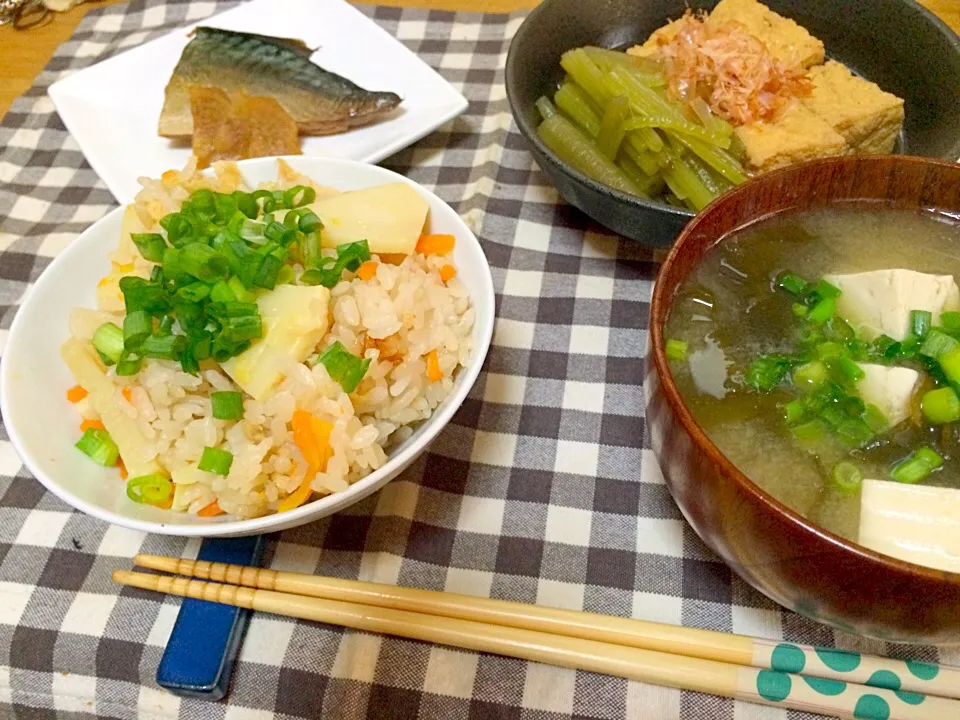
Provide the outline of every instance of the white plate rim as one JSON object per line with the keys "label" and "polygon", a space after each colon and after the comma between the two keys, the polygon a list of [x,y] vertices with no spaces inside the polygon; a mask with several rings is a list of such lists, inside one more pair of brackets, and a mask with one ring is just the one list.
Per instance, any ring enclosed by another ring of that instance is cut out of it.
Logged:
{"label": "white plate rim", "polygon": [[[133,198],[121,188],[134,185],[136,178],[114,179],[119,173],[107,155],[99,152],[90,153],[90,145],[82,140],[86,133],[79,132],[75,122],[80,113],[74,110],[72,103],[77,94],[72,87],[83,83],[89,71],[126,60],[160,42],[169,42],[169,36],[188,33],[198,26],[211,24],[215,27],[218,20],[235,12],[260,2],[265,4],[271,0],[252,0],[235,7],[186,24],[149,41],[122,51],[61,78],[48,87],[48,95],[66,129],[77,143],[87,161],[119,203],[131,202]],[[435,119],[413,130],[389,139],[370,152],[356,156],[330,159],[345,159],[374,164],[417,142],[466,111],[470,104],[461,92],[416,54],[372,19],[344,0],[337,0],[380,35],[389,46],[415,59],[444,89],[450,97],[450,102],[437,103]],[[320,155],[305,155],[309,157],[325,157]]]}

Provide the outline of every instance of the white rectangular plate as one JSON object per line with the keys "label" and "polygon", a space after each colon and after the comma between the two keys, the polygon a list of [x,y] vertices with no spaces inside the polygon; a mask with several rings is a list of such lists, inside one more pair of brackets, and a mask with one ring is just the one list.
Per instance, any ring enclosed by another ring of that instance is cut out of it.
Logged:
{"label": "white rectangular plate", "polygon": [[343,0],[253,0],[231,10],[183,28],[66,77],[50,87],[49,94],[69,132],[74,136],[88,161],[120,203],[130,201],[139,189],[138,176],[158,177],[166,169],[183,167],[191,153],[188,143],[169,140],[156,135],[166,85],[194,27],[198,25],[300,39],[316,50],[311,59],[323,68],[339,74],[369,90],[394,91],[404,99],[399,109],[385,120],[338,135],[301,138],[303,154],[375,163],[420,139],[467,108],[467,101],[459,92],[395,38]]}

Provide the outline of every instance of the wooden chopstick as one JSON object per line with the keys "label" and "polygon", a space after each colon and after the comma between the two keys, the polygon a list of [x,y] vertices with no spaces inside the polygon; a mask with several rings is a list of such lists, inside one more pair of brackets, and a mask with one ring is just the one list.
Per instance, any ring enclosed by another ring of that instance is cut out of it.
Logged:
{"label": "wooden chopstick", "polygon": [[512,627],[375,606],[192,579],[115,570],[113,581],[139,588],[353,628],[572,668],[614,675],[645,682],[731,697],[751,702],[848,718],[885,718],[889,720],[941,720],[960,717],[960,702],[939,697],[902,693],[855,684],[829,681],[767,670]]}
{"label": "wooden chopstick", "polygon": [[806,676],[873,685],[881,679],[889,689],[960,699],[960,668],[917,662],[910,662],[791,643],[782,643],[741,635],[534,605],[433,591],[201,561],[140,554],[133,559],[135,564],[160,571],[269,590],[524,629],[764,669],[802,673]]}

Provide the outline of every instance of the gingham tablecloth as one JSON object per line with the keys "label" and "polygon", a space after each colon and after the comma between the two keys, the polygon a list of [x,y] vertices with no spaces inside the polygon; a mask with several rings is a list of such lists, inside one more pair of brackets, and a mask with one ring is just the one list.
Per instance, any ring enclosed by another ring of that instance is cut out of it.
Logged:
{"label": "gingham tablecloth", "polygon": [[[562,202],[533,162],[511,120],[502,80],[506,52],[522,15],[483,15],[368,7],[364,10],[461,90],[471,102],[467,113],[384,164],[433,189],[472,224],[491,264],[497,291],[498,322],[484,372],[450,425],[422,458],[379,493],[335,516],[272,538],[272,568],[452,591],[937,661],[958,662],[960,653],[856,640],[783,610],[741,582],[701,544],[673,504],[646,443],[641,382],[650,292],[656,268],[649,254],[612,235]],[[131,532],[73,512],[26,474],[0,425],[0,718],[165,718],[245,720],[276,718],[519,719],[601,718],[781,720],[805,715],[624,680],[259,614],[251,622],[227,701],[215,704],[177,698],[157,688],[153,677],[179,605],[177,600],[113,585],[110,571],[128,567],[135,552],[195,555],[198,542]],[[225,2],[140,2],[92,10],[24,97],[15,102],[0,131],[0,349],[22,294],[58,251],[115,204],[65,129],[45,91],[52,82],[77,69],[228,6]]]}

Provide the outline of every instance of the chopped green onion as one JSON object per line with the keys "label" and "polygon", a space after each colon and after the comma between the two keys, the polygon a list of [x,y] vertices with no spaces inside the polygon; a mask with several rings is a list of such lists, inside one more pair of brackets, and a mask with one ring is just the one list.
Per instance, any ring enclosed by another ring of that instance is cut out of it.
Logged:
{"label": "chopped green onion", "polygon": [[293,284],[295,280],[295,272],[292,266],[285,264],[279,269],[276,280],[276,285]]}
{"label": "chopped green onion", "polygon": [[842,410],[848,417],[861,418],[865,411],[866,406],[862,399],[857,396],[852,395],[842,399],[838,402]]}
{"label": "chopped green onion", "polygon": [[832,335],[834,339],[840,339],[846,342],[854,341],[856,337],[856,332],[852,326],[840,317],[834,315],[828,322],[827,331]]}
{"label": "chopped green onion", "polygon": [[831,367],[834,368],[846,378],[853,381],[858,381],[864,378],[865,374],[858,364],[848,357],[838,357],[830,359]]}
{"label": "chopped green onion", "polygon": [[184,272],[196,278],[202,282],[211,283],[224,278],[229,274],[229,264],[227,258],[209,246],[198,242],[191,242],[181,247],[180,258],[180,265]]}
{"label": "chopped green onion", "polygon": [[216,195],[212,190],[204,188],[193,192],[188,199],[183,205],[180,211],[186,213],[207,219],[214,218],[216,211]]}
{"label": "chopped green onion", "polygon": [[128,497],[135,502],[157,505],[162,504],[169,500],[174,490],[173,483],[167,478],[159,474],[151,474],[130,478],[127,483],[126,492]]}
{"label": "chopped green onion", "polygon": [[812,361],[798,367],[793,371],[792,378],[794,384],[804,388],[815,387],[820,385],[827,379],[827,369],[823,362],[817,361]]}
{"label": "chopped green onion", "polygon": [[274,221],[267,225],[264,234],[267,240],[277,243],[284,246],[288,245],[296,239],[296,231],[279,222]]}
{"label": "chopped green onion", "polygon": [[832,318],[836,310],[835,299],[828,297],[820,300],[811,308],[807,316],[807,320],[816,325],[822,325]]}
{"label": "chopped green onion", "polygon": [[790,294],[798,297],[804,294],[809,289],[809,283],[800,276],[790,272],[785,272],[780,275],[777,281],[777,286],[784,290]]}
{"label": "chopped green onion", "polygon": [[233,342],[222,333],[212,342],[211,355],[218,362],[223,362],[232,357],[239,355],[250,347],[250,341],[245,341],[238,343]]}
{"label": "chopped green onion", "polygon": [[944,424],[960,420],[960,398],[951,387],[942,387],[925,393],[921,400],[921,409],[927,420],[933,424]]}
{"label": "chopped green onion", "polygon": [[114,323],[105,323],[96,329],[92,337],[92,342],[94,347],[102,356],[108,358],[113,365],[120,360],[124,350],[124,331]]}
{"label": "chopped green onion", "polygon": [[110,367],[116,364],[116,362],[98,350],[97,351],[98,355],[105,366]]}
{"label": "chopped green onion", "polygon": [[152,335],[143,342],[140,349],[142,353],[145,357],[161,359],[177,360],[185,348],[187,343],[187,338],[182,335]]}
{"label": "chopped green onion", "polygon": [[937,328],[929,328],[922,343],[917,351],[921,355],[936,359],[942,355],[955,349],[960,348],[960,341]]}
{"label": "chopped green onion", "polygon": [[825,280],[821,279],[814,288],[813,292],[821,299],[837,298],[842,292],[837,287]]}
{"label": "chopped green onion", "polygon": [[237,344],[250,340],[261,338],[263,334],[262,325],[262,321],[259,315],[232,317],[226,318],[222,321],[223,329],[221,335],[228,341]]}
{"label": "chopped green onion", "polygon": [[215,196],[215,218],[218,223],[225,224],[229,222],[240,208],[240,200],[232,195],[217,193]]}
{"label": "chopped green onion", "polygon": [[151,262],[158,263],[162,262],[164,253],[167,247],[166,241],[159,233],[131,233],[131,238],[143,258]]}
{"label": "chopped green onion", "polygon": [[115,373],[118,377],[131,376],[136,375],[140,370],[142,366],[142,356],[128,353],[116,363]]}
{"label": "chopped green onion", "polygon": [[861,470],[851,462],[847,461],[841,461],[834,466],[831,473],[831,478],[834,484],[839,490],[849,493],[855,492],[861,486],[863,479],[863,474]]}
{"label": "chopped green onion", "polygon": [[163,229],[167,231],[167,239],[170,245],[179,248],[192,240],[195,231],[192,223],[183,213],[171,213],[160,219],[160,224]]}
{"label": "chopped green onion", "polygon": [[258,316],[258,305],[254,302],[241,302],[240,300],[221,304],[211,304],[209,311],[212,316],[219,318],[233,318]]}
{"label": "chopped green onion", "polygon": [[806,412],[806,409],[803,403],[799,401],[790,401],[784,405],[784,417],[787,424],[792,425],[802,419]]}
{"label": "chopped green onion", "polygon": [[362,262],[368,261],[371,257],[367,240],[362,240],[356,242],[338,245],[336,249],[338,261],[343,261],[345,270],[355,271]]}
{"label": "chopped green onion", "polygon": [[240,392],[232,391],[218,391],[211,394],[212,408],[212,413],[214,418],[224,420],[238,420],[244,416],[243,396]]}
{"label": "chopped green onion", "polygon": [[195,338],[193,342],[193,356],[198,362],[202,362],[208,358],[213,351],[213,337],[208,332],[199,333],[200,337]]}
{"label": "chopped green onion", "polygon": [[331,379],[340,384],[346,393],[352,393],[360,383],[366,373],[371,361],[369,358],[365,359],[357,357],[348,351],[340,342],[336,342],[318,356],[318,362],[324,365]]}
{"label": "chopped green onion", "polygon": [[254,294],[246,289],[240,279],[235,276],[229,278],[227,284],[235,296],[236,300],[245,303],[253,303],[257,297]]}
{"label": "chopped green onion", "polygon": [[273,255],[269,254],[264,257],[256,274],[253,279],[254,286],[270,290],[274,289],[279,271],[283,267],[284,263]]}
{"label": "chopped green onion", "polygon": [[939,321],[942,326],[947,330],[951,332],[960,331],[960,312],[952,311],[948,311],[940,314]]}
{"label": "chopped green onion", "polygon": [[196,375],[199,371],[199,361],[194,353],[194,345],[189,343],[188,343],[180,355],[179,359],[182,371],[189,374]]}
{"label": "chopped green onion", "polygon": [[[290,229],[297,230],[299,227],[299,219],[302,213],[310,211],[305,208],[296,208],[287,212],[282,219],[283,224]],[[270,222],[274,221],[272,215],[269,217],[271,218]]]}
{"label": "chopped green onion", "polygon": [[797,329],[797,340],[803,345],[815,345],[823,340],[823,334],[820,329],[808,324],[805,324]]}
{"label": "chopped green onion", "polygon": [[783,380],[790,368],[791,362],[782,356],[773,355],[769,356],[761,356],[754,361],[749,368],[746,375],[746,382],[751,386],[760,391],[768,391],[773,389]]}
{"label": "chopped green onion", "polygon": [[164,253],[162,261],[162,267],[164,278],[168,280],[176,281],[184,274],[179,263],[179,249],[168,247]]}
{"label": "chopped green onion", "polygon": [[227,282],[222,280],[214,284],[209,293],[209,297],[212,302],[224,303],[229,302],[236,301],[237,297]]}
{"label": "chopped green onion", "polygon": [[917,353],[921,345],[920,339],[912,335],[908,335],[900,344],[898,355],[903,358],[913,358]]}
{"label": "chopped green onion", "polygon": [[805,423],[796,426],[791,429],[791,434],[799,441],[805,443],[813,443],[818,441],[823,438],[825,429],[823,423],[816,418]]}
{"label": "chopped green onion", "polygon": [[843,344],[831,341],[827,341],[818,345],[816,349],[818,357],[822,360],[841,357],[847,355],[847,351]]}
{"label": "chopped green onion", "polygon": [[307,269],[312,269],[319,268],[321,257],[321,244],[320,233],[307,233],[300,244],[303,266]]}
{"label": "chopped green onion", "polygon": [[299,279],[299,284],[309,286],[315,286],[320,285],[323,278],[322,272],[315,269],[310,269],[302,273]]}
{"label": "chopped green onion", "polygon": [[119,288],[124,297],[126,313],[130,313],[139,310],[145,310],[151,314],[166,312],[169,307],[169,303],[162,287],[137,276],[123,276],[119,282]]}
{"label": "chopped green onion", "polygon": [[225,476],[228,474],[233,461],[233,454],[228,451],[208,446],[204,448],[201,458],[198,465],[199,470]]}
{"label": "chopped green onion", "polygon": [[805,304],[801,303],[793,303],[791,307],[792,312],[795,317],[801,318],[806,317],[809,311],[809,309]]}
{"label": "chopped green onion", "polygon": [[932,312],[921,310],[912,310],[910,313],[910,325],[912,334],[922,339],[930,328],[932,321]]}
{"label": "chopped green onion", "polygon": [[847,421],[847,415],[834,403],[830,403],[821,409],[819,415],[822,420],[835,429],[839,428],[841,425]]}
{"label": "chopped green onion", "polygon": [[668,339],[665,346],[665,352],[668,359],[676,361],[682,361],[686,359],[688,352],[688,343],[675,339]]}
{"label": "chopped green onion", "polygon": [[151,335],[153,331],[153,324],[150,316],[145,310],[139,310],[126,315],[123,321],[123,327],[124,347],[128,351],[137,349],[147,337]]}
{"label": "chopped green onion", "polygon": [[210,295],[211,290],[210,286],[200,282],[195,282],[178,289],[176,293],[177,297],[189,303],[199,303]]}
{"label": "chopped green onion", "polygon": [[960,383],[960,348],[956,348],[945,353],[939,356],[938,361],[943,372],[947,379],[952,383]]}
{"label": "chopped green onion", "polygon": [[235,191],[231,194],[237,204],[238,210],[251,219],[256,219],[259,213],[259,209],[256,202],[251,194],[241,191]]}
{"label": "chopped green onion", "polygon": [[305,234],[318,233],[324,227],[320,218],[313,211],[307,210],[302,212],[299,218],[299,230]]}
{"label": "chopped green onion", "polygon": [[248,218],[242,213],[238,213],[238,217],[242,219],[237,228],[229,228],[234,232],[240,236],[244,240],[258,244],[263,243],[267,226],[263,223]]}
{"label": "chopped green onion", "polygon": [[78,449],[98,464],[108,468],[115,465],[119,457],[119,449],[107,431],[102,429],[87,429],[76,445]]}
{"label": "chopped green onion", "polygon": [[875,435],[863,419],[855,418],[850,419],[846,419],[837,425],[836,430],[837,434],[840,439],[845,441],[851,446],[857,448],[861,447],[874,439]]}
{"label": "chopped green onion", "polygon": [[895,465],[890,473],[891,479],[903,483],[914,484],[928,477],[931,473],[942,465],[943,460],[937,453],[926,447],[922,447]]}
{"label": "chopped green onion", "polygon": [[[334,262],[332,258],[319,258],[319,264],[320,268],[318,274],[312,275],[309,270],[301,276],[301,284],[319,284],[332,289],[339,281],[344,270],[355,271],[364,262],[370,259],[369,247],[366,240],[339,245],[336,250],[338,256]],[[315,278],[319,278],[319,282],[314,282]]]}
{"label": "chopped green onion", "polygon": [[283,193],[283,202],[286,207],[295,208],[313,203],[316,199],[316,191],[311,187],[302,185],[298,185],[290,188]]}
{"label": "chopped green onion", "polygon": [[872,404],[867,404],[862,415],[863,419],[871,430],[876,434],[882,433],[890,426],[887,418],[877,406]]}

